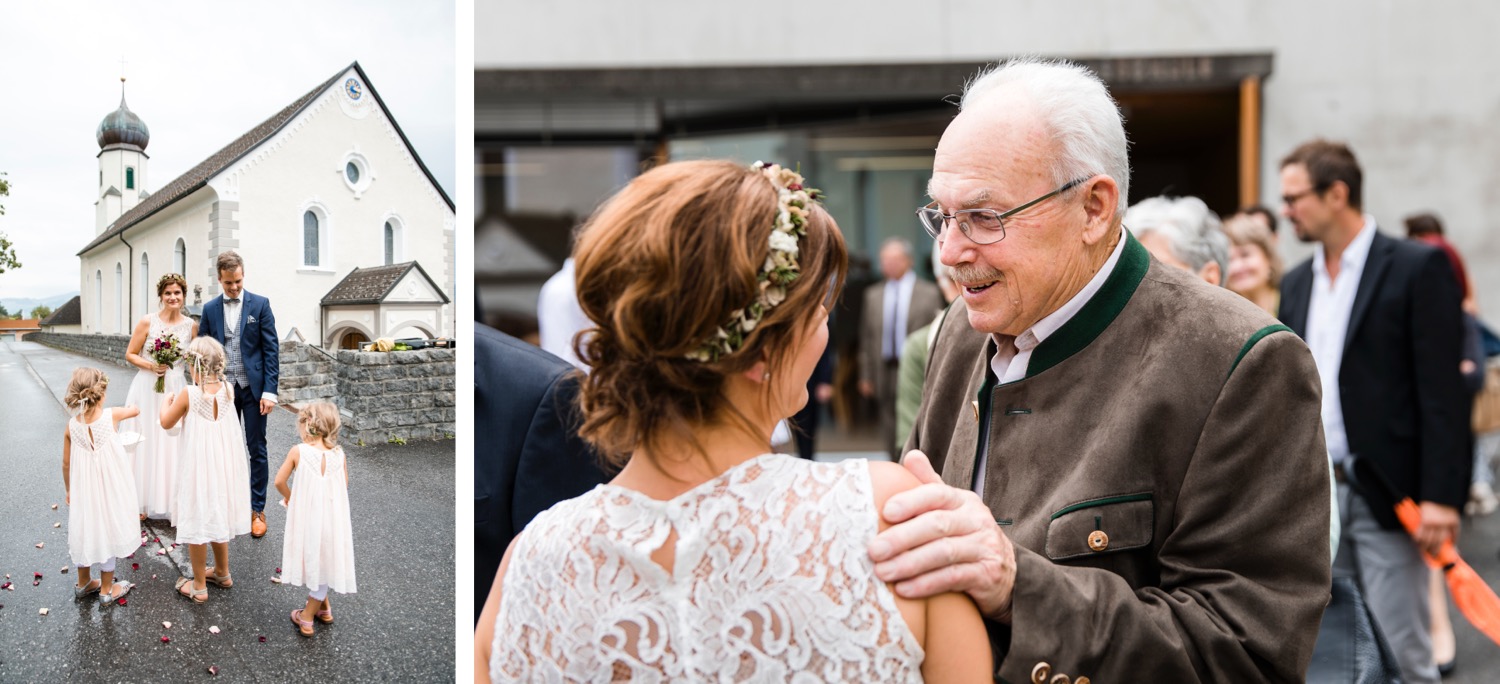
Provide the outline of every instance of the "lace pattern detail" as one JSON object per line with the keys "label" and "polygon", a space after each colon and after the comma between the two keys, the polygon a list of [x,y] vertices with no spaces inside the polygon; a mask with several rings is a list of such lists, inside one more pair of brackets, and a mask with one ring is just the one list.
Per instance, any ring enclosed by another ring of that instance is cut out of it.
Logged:
{"label": "lace pattern detail", "polygon": [[227,383],[221,382],[218,390],[212,393],[206,392],[198,385],[188,385],[190,410],[198,417],[208,422],[216,422],[225,419],[226,411],[226,403],[231,416],[234,409],[227,392]]}
{"label": "lace pattern detail", "polygon": [[[923,652],[906,625],[887,586],[875,577],[865,546],[878,530],[868,466],[862,459],[822,465],[772,453],[752,459],[670,501],[658,501],[626,488],[604,485],[538,515],[515,546],[505,579],[490,665],[493,681],[601,682],[616,681],[844,681],[889,682],[919,681]],[[650,558],[675,530],[677,537],[671,573]]]}

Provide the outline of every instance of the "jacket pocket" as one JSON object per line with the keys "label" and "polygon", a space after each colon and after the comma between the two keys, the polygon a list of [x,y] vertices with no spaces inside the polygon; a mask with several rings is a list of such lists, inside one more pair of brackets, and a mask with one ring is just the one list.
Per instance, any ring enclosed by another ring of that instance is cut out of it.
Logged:
{"label": "jacket pocket", "polygon": [[1063,508],[1052,515],[1047,529],[1045,552],[1051,560],[1060,560],[1105,554],[1147,546],[1152,542],[1154,533],[1154,503],[1150,492],[1108,496],[1082,501]]}

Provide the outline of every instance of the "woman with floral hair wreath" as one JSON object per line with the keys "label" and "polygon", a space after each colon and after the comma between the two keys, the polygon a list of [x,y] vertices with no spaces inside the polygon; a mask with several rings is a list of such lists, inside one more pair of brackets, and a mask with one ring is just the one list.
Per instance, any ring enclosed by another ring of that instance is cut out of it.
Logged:
{"label": "woman with floral hair wreath", "polygon": [[121,430],[139,433],[142,439],[133,450],[133,471],[142,518],[170,518],[181,436],[162,429],[158,423],[161,406],[165,398],[180,391],[186,383],[180,358],[188,343],[197,336],[197,323],[183,313],[186,294],[186,282],[182,274],[168,273],[158,279],[156,286],[160,309],[145,315],[136,324],[127,347],[126,362],[139,369],[127,390],[126,402],[139,408],[140,416],[121,424]]}
{"label": "woman with floral hair wreath", "polygon": [[876,577],[865,546],[884,525],[877,512],[887,498],[918,483],[896,463],[815,463],[769,451],[773,427],[807,402],[806,382],[828,341],[826,302],[842,288],[847,256],[840,232],[797,172],[772,164],[696,161],[665,164],[641,175],[603,205],[584,227],[575,256],[578,299],[595,326],[574,342],[590,371],[580,389],[581,433],[619,473],[611,482],[540,514],[508,548],[476,630],[476,676],[481,681],[594,681],[605,675],[639,681],[939,681],[989,681],[989,650],[978,612],[964,595],[948,594],[925,600],[903,600]]}

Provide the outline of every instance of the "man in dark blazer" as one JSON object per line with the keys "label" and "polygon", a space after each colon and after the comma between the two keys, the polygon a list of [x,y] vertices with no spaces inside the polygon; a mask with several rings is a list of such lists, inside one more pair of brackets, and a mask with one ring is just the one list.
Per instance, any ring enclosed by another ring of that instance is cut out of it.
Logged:
{"label": "man in dark blazer", "polygon": [[859,390],[863,396],[876,399],[882,447],[894,457],[900,456],[897,445],[905,436],[895,434],[899,360],[905,339],[911,332],[929,325],[946,304],[936,284],[917,277],[913,267],[912,245],[905,240],[894,238],[883,243],[879,255],[883,280],[867,287],[865,291],[860,332],[860,373]]}
{"label": "man in dark blazer", "polygon": [[[1429,636],[1428,573],[1418,548],[1436,550],[1442,541],[1457,537],[1460,508],[1466,500],[1472,462],[1469,438],[1470,401],[1459,373],[1462,351],[1461,293],[1449,262],[1440,250],[1419,242],[1394,239],[1378,232],[1373,218],[1362,213],[1362,171],[1346,145],[1316,139],[1297,148],[1281,162],[1281,184],[1285,213],[1301,239],[1315,243],[1314,256],[1290,271],[1281,282],[1280,318],[1309,343],[1321,377],[1324,431],[1337,478],[1346,481],[1356,458],[1360,465],[1354,485],[1338,485],[1343,530],[1334,566],[1334,576],[1357,576],[1376,621],[1391,646],[1408,682],[1438,682]],[[1401,528],[1392,508],[1400,496],[1419,502],[1423,519],[1415,540]]]}
{"label": "man in dark blazer", "polygon": [[544,351],[484,325],[476,324],[475,341],[475,514],[475,620],[480,615],[504,553],[513,538],[538,514],[563,500],[578,496],[609,479],[592,450],[577,435],[576,397],[581,373],[568,363]]}
{"label": "man in dark blazer", "polygon": [[216,272],[223,293],[204,305],[198,335],[215,338],[225,348],[226,362],[225,376],[233,385],[235,407],[242,426],[250,459],[251,531],[253,537],[260,538],[266,533],[267,525],[264,511],[268,478],[266,433],[267,417],[276,407],[279,376],[279,345],[274,318],[268,299],[245,290],[243,261],[235,251],[226,251],[216,258]]}

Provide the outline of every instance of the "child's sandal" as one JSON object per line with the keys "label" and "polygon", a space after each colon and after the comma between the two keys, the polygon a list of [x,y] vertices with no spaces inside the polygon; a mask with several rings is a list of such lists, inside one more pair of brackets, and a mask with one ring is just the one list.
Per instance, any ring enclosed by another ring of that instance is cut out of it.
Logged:
{"label": "child's sandal", "polygon": [[292,622],[297,625],[299,634],[305,637],[310,637],[314,636],[314,625],[313,621],[307,621],[302,619],[301,614],[304,609],[294,609],[290,615]]}
{"label": "child's sandal", "polygon": [[316,620],[324,624],[332,624],[334,620],[330,609],[322,609],[316,612]]}
{"label": "child's sandal", "polygon": [[80,600],[89,595],[100,592],[102,584],[100,580],[93,580],[80,587],[75,584],[74,591],[75,600]]}
{"label": "child's sandal", "polygon": [[231,588],[233,584],[232,576],[228,573],[221,575],[217,574],[216,568],[212,566],[205,567],[205,581],[222,588]]}
{"label": "child's sandal", "polygon": [[123,598],[127,594],[134,588],[135,584],[124,581],[113,581],[111,592],[106,594],[101,591],[100,597],[100,601],[106,603],[116,601]]}
{"label": "child's sandal", "polygon": [[[206,587],[203,589],[193,589],[191,578],[182,577],[177,580],[175,586],[176,592],[180,595],[191,600],[196,604],[205,604],[208,598],[208,593]],[[188,591],[184,592],[183,589],[186,585]]]}

